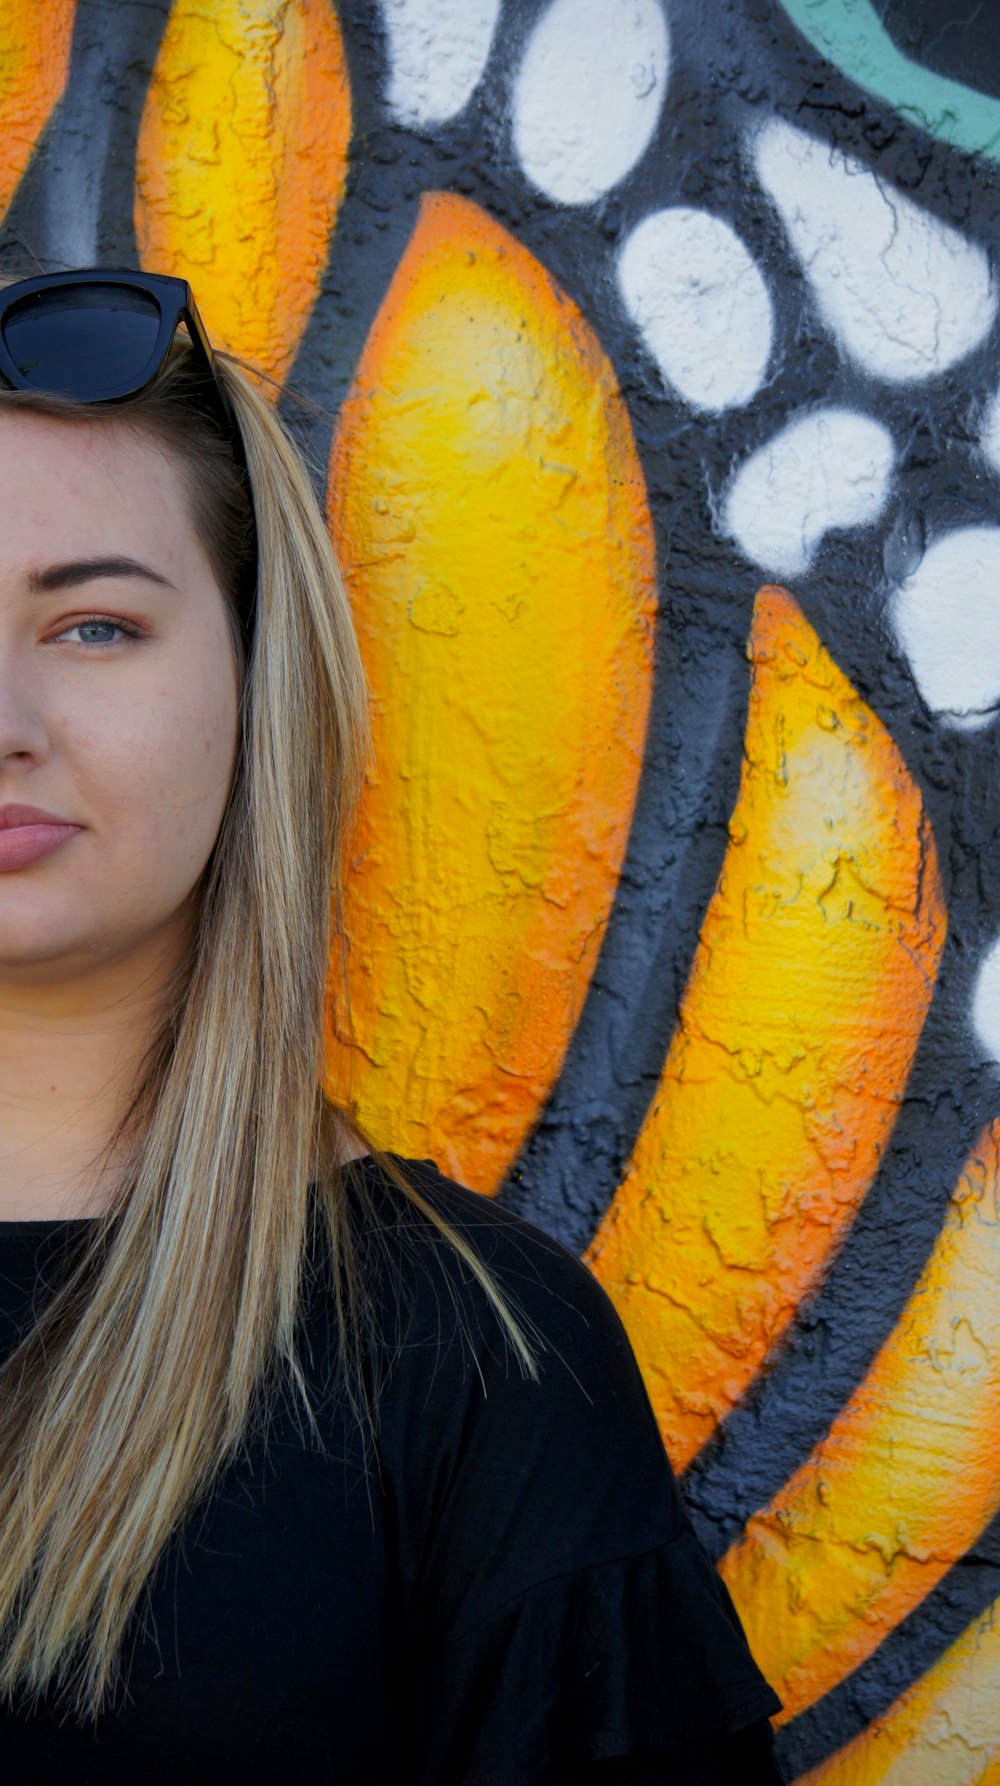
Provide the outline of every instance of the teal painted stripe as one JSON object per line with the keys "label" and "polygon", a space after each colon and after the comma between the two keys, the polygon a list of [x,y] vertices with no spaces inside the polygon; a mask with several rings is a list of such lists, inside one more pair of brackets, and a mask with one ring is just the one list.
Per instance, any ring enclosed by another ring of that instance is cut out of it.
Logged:
{"label": "teal painted stripe", "polygon": [[814,48],[862,87],[882,99],[922,129],[957,148],[994,160],[1000,160],[1000,100],[981,94],[959,82],[925,69],[901,52],[892,41],[869,0],[782,0],[785,12]]}

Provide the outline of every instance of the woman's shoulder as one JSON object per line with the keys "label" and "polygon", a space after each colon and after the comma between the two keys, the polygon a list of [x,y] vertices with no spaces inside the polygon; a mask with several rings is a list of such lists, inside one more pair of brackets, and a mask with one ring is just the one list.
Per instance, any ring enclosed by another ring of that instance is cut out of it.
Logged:
{"label": "woman's shoulder", "polygon": [[[533,1348],[535,1373],[525,1372],[485,1289],[463,1254],[374,1162],[364,1166],[355,1193],[379,1232],[388,1276],[403,1287],[378,1424],[379,1471],[398,1545],[406,1614],[433,1664],[434,1680],[420,1676],[435,1704],[436,1742],[466,1727],[465,1707],[490,1704],[490,1715],[477,1731],[475,1760],[486,1778],[497,1756],[563,1750],[596,1756],[670,1752],[738,1730],[778,1708],[778,1702],[753,1665],[733,1605],[692,1532],[630,1343],[609,1298],[584,1264],[543,1231],[444,1175],[432,1161],[396,1159],[412,1188],[484,1266]],[[428,1779],[467,1777],[430,1739]],[[558,1707],[538,1675],[540,1658],[568,1686]]]}
{"label": "woman's shoulder", "polygon": [[[389,1163],[389,1171],[370,1153],[349,1164],[350,1197],[357,1207],[359,1185],[369,1216],[377,1220],[383,1237],[424,1267],[434,1257],[440,1266],[455,1260],[454,1246],[441,1246],[442,1230],[420,1205],[425,1204],[455,1232],[497,1276],[544,1291],[556,1279],[573,1286],[585,1300],[590,1296],[603,1305],[607,1300],[589,1271],[573,1253],[541,1228],[508,1209],[494,1197],[474,1191],[445,1172],[434,1159],[405,1157],[394,1153],[383,1156]],[[408,1195],[392,1174],[400,1173],[415,1196]]]}
{"label": "woman's shoulder", "polygon": [[409,1196],[371,1155],[354,1163],[349,1176],[353,1222],[371,1276],[380,1281],[381,1301],[391,1305],[393,1341],[423,1342],[431,1329],[439,1343],[456,1347],[458,1365],[464,1348],[466,1369],[474,1356],[481,1367],[493,1359],[506,1375],[519,1373],[509,1333],[476,1265],[481,1267],[521,1331],[538,1366],[535,1381],[564,1377],[578,1395],[613,1399],[627,1385],[652,1418],[626,1333],[609,1297],[582,1261],[542,1229],[444,1173],[434,1160],[388,1156],[416,1196]]}
{"label": "woman's shoulder", "polygon": [[[511,1548],[523,1562],[525,1578],[659,1545],[688,1526],[647,1392],[624,1328],[608,1296],[582,1262],[541,1229],[444,1174],[433,1161],[391,1157],[418,1198],[408,1197],[372,1159],[353,1169],[354,1226],[368,1235],[359,1254],[375,1293],[381,1363],[379,1405],[380,1452],[389,1478],[406,1480],[408,1502],[422,1508],[449,1494],[453,1520],[468,1519],[470,1552],[475,1522],[483,1517],[482,1496],[513,1507],[520,1500],[512,1485],[531,1481],[530,1519]],[[513,1319],[531,1354],[526,1364],[473,1258]],[[573,1483],[573,1516],[567,1512],[567,1484]]]}

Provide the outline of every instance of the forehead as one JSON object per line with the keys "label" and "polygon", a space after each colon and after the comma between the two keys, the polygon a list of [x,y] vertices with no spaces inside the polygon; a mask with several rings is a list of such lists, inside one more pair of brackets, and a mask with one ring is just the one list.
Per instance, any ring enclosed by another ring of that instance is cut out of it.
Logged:
{"label": "forehead", "polygon": [[74,420],[4,407],[0,402],[0,561],[50,559],[62,555],[109,551],[155,554],[177,570],[203,555],[194,527],[182,469],[172,454],[152,436],[120,418]]}

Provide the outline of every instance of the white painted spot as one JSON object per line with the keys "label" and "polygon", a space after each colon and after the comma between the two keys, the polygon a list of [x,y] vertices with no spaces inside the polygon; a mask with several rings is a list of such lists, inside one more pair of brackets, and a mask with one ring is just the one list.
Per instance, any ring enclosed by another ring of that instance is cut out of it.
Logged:
{"label": "white painted spot", "polygon": [[826,407],[797,418],[739,469],[724,506],[724,525],[748,557],[771,575],[795,575],[807,569],[822,538],[829,530],[861,527],[877,518],[887,494],[894,456],[892,438],[878,422],[853,411]]}
{"label": "white painted spot", "polygon": [[985,957],[977,977],[973,1001],[972,1018],[977,1037],[989,1054],[996,1060],[1000,1060],[1000,942],[996,942]]}
{"label": "white painted spot", "polygon": [[988,405],[984,416],[980,434],[980,443],[983,451],[994,469],[1000,470],[1000,390],[993,397]]}
{"label": "white painted spot", "polygon": [[540,190],[564,204],[590,203],[619,182],[634,166],[650,142],[658,120],[666,88],[669,37],[659,0],[555,0],[532,32],[517,78],[514,97],[514,142],[526,175]]}
{"label": "white painted spot", "polygon": [[386,100],[398,120],[413,127],[445,120],[462,111],[481,77],[488,56],[500,9],[500,0],[380,0],[389,46],[391,69]]}
{"label": "white painted spot", "polygon": [[771,304],[763,278],[742,241],[726,223],[706,212],[678,206],[649,216],[630,234],[619,260],[618,276],[624,302],[665,379],[694,407],[716,411],[749,401],[760,387],[770,354],[773,330]]}
{"label": "white painted spot", "polygon": [[762,127],[755,144],[757,172],[779,210],[794,249],[810,281],[824,318],[846,352],[866,369],[887,380],[906,381],[934,376],[964,357],[982,341],[996,310],[996,294],[986,255],[981,248],[880,181],[861,162],[840,153],[778,119]]}
{"label": "white painted spot", "polygon": [[928,548],[916,570],[899,586],[891,600],[889,615],[924,701],[943,720],[962,729],[975,730],[989,722],[1000,709],[1000,527],[970,527],[946,533]]}

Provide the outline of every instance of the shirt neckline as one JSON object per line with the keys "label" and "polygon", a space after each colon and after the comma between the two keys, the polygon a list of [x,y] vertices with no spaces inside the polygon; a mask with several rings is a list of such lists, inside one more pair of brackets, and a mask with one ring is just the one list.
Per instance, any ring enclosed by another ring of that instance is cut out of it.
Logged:
{"label": "shirt neckline", "polygon": [[[75,1229],[82,1230],[100,1218],[96,1216],[62,1216],[64,1217],[0,1218],[0,1241],[6,1238],[40,1239],[61,1229]],[[368,1152],[346,1163],[366,1167],[372,1163],[373,1156]]]}

